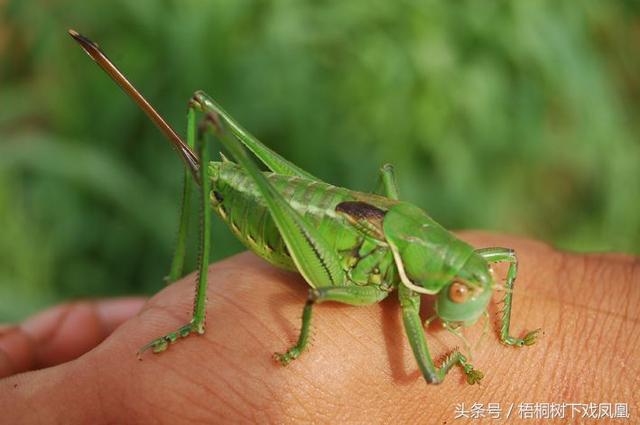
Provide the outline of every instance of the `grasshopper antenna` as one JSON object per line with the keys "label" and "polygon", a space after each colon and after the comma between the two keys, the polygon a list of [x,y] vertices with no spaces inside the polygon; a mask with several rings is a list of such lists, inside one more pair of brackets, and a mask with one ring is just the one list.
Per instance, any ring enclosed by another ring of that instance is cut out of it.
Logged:
{"label": "grasshopper antenna", "polygon": [[142,95],[128,80],[100,49],[96,43],[72,29],[68,29],[68,33],[99,66],[126,92],[157,126],[164,134],[179,153],[181,157],[197,181],[199,181],[199,171],[200,165],[198,157]]}

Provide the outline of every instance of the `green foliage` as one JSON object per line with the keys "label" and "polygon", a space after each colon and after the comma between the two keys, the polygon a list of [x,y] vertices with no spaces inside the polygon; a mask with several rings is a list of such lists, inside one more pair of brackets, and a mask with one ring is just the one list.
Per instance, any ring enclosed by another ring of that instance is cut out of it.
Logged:
{"label": "green foliage", "polygon": [[[187,99],[198,88],[209,93],[258,138],[311,173],[339,185],[368,190],[374,187],[378,167],[385,161],[395,164],[402,197],[417,203],[448,228],[476,228],[524,234],[570,249],[640,252],[640,147],[638,136],[640,69],[639,8],[632,2],[565,1],[513,2],[233,0],[133,1],[115,0],[107,2],[8,0],[0,30],[0,321],[23,316],[44,304],[65,298],[155,291],[168,269],[177,220],[181,164],[160,134],[66,35],[69,26],[96,40],[178,130],[184,128]],[[226,229],[217,224],[213,248],[216,259],[241,249]]]}

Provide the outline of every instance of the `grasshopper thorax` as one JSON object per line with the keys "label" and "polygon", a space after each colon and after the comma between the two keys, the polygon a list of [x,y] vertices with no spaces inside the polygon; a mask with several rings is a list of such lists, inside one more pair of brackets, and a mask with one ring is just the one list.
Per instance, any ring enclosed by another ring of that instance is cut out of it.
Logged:
{"label": "grasshopper thorax", "polygon": [[409,203],[399,203],[389,209],[384,218],[383,229],[385,237],[393,253],[402,284],[419,293],[438,294],[436,302],[436,313],[443,321],[469,324],[475,322],[485,310],[491,297],[493,281],[487,262],[468,244],[457,238],[441,226],[419,208]]}

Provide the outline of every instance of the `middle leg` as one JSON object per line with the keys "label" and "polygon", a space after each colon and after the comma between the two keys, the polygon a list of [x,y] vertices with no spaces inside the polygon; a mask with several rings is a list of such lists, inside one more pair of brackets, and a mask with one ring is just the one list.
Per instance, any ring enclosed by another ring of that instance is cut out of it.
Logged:
{"label": "middle leg", "polygon": [[403,319],[405,330],[418,365],[427,383],[432,384],[438,384],[442,382],[450,369],[457,364],[461,366],[467,377],[467,382],[470,384],[478,383],[485,376],[482,372],[473,368],[464,355],[457,349],[447,356],[440,366],[436,367],[428,349],[421,320],[419,315],[420,303],[420,294],[416,293],[412,291],[404,285],[399,285],[398,289],[403,315]]}
{"label": "middle leg", "polygon": [[298,340],[296,344],[284,353],[275,353],[273,358],[285,366],[298,357],[305,349],[308,343],[313,305],[320,302],[333,301],[358,306],[374,304],[386,298],[388,292],[381,289],[376,285],[368,286],[351,286],[318,288],[310,289],[307,301],[304,306],[302,318],[302,326]]}

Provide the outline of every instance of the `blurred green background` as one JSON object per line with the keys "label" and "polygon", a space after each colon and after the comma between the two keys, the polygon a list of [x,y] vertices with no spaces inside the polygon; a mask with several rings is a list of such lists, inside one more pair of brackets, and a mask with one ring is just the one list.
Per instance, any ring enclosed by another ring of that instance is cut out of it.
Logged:
{"label": "blurred green background", "polygon": [[[530,236],[570,250],[640,252],[640,139],[640,9],[637,2],[565,1],[253,1],[152,1],[6,0],[0,2],[0,321],[15,320],[62,298],[156,292],[167,270],[176,233],[182,165],[159,132],[67,36],[69,26],[96,40],[169,120],[183,133],[187,100],[196,89],[206,90],[263,142],[328,182],[361,190],[373,189],[379,165],[389,161],[396,166],[402,197],[428,210],[433,217],[449,228],[479,228]],[[216,260],[242,249],[225,228],[217,226],[214,249]]]}

